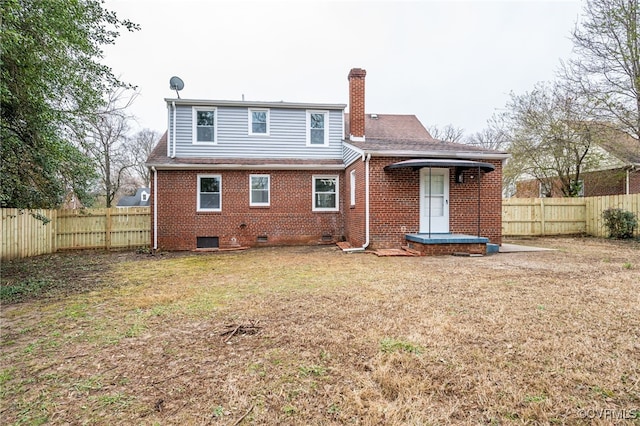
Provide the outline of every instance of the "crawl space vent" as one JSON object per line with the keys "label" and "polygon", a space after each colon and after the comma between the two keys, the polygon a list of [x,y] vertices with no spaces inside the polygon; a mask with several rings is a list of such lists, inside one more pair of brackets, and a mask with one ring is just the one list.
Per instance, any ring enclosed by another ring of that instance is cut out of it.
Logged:
{"label": "crawl space vent", "polygon": [[268,241],[268,237],[266,235],[262,235],[257,237],[257,242],[260,243],[264,243]]}
{"label": "crawl space vent", "polygon": [[217,237],[197,237],[197,248],[219,248],[219,238]]}

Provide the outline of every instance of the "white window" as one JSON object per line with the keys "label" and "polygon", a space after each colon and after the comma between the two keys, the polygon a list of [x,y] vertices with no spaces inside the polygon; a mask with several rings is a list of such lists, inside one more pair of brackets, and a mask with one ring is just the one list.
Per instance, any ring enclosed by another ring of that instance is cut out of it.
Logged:
{"label": "white window", "polygon": [[351,206],[355,206],[356,202],[356,172],[357,171],[353,170],[350,173],[350,204]]}
{"label": "white window", "polygon": [[149,198],[149,193],[145,192],[147,191],[142,191],[141,194],[141,200],[142,202],[146,202]]}
{"label": "white window", "polygon": [[339,211],[338,200],[338,176],[313,176],[313,211]]}
{"label": "white window", "polygon": [[269,135],[270,128],[269,123],[269,109],[249,109],[249,135]]}
{"label": "white window", "polygon": [[328,119],[329,115],[328,111],[307,111],[307,124],[306,126],[307,146],[323,146],[328,145],[329,127]]}
{"label": "white window", "polygon": [[207,108],[193,107],[193,143],[200,143],[215,144],[217,141],[216,135],[217,125],[217,112],[215,108]]}
{"label": "white window", "polygon": [[250,175],[250,206],[270,206],[270,175]]}
{"label": "white window", "polygon": [[197,211],[221,211],[221,175],[198,175],[197,202]]}

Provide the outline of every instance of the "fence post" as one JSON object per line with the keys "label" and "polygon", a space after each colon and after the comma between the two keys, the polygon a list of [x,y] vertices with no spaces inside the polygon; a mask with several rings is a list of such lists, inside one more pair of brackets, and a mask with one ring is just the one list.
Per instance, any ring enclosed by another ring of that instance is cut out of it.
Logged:
{"label": "fence post", "polygon": [[111,246],[111,239],[112,223],[111,212],[111,208],[106,208],[106,223],[105,238],[105,242],[106,250],[110,250]]}
{"label": "fence post", "polygon": [[544,198],[540,198],[540,202],[541,220],[541,236],[545,236],[545,230],[546,226],[545,219],[545,209]]}

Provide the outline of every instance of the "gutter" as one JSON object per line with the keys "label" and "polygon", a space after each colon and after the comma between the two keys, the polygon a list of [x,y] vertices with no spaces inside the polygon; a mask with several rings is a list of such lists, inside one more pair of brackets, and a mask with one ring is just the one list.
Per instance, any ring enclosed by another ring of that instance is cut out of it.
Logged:
{"label": "gutter", "polygon": [[153,200],[154,201],[153,206],[153,218],[154,227],[153,232],[154,236],[153,243],[153,253],[157,252],[158,245],[157,240],[158,242],[157,233],[157,203],[158,205],[157,198],[157,169],[153,166],[151,166],[151,171],[152,169],[154,175]]}
{"label": "gutter", "polygon": [[499,154],[491,153],[493,154],[474,152],[475,151],[467,152],[463,151],[459,152],[443,151],[425,151],[405,150],[393,151],[385,150],[381,151],[367,150],[366,152],[370,155],[380,157],[413,157],[422,156],[434,158],[465,159],[501,160],[510,158],[512,155],[507,153],[503,154]]}
{"label": "gutter", "polygon": [[188,164],[180,163],[182,164],[154,164],[149,166],[156,167],[160,170],[345,170],[345,164],[306,164],[302,165],[298,164],[262,164],[258,165],[244,164],[198,164],[194,163]]}
{"label": "gutter", "polygon": [[343,252],[349,253],[356,252],[362,252],[369,246],[370,242],[370,192],[369,188],[370,172],[370,162],[371,154],[367,154],[366,159],[363,153],[363,161],[365,161],[365,242],[362,247],[343,249]]}
{"label": "gutter", "polygon": [[630,193],[630,169],[629,167],[626,171],[626,195],[629,195]]}

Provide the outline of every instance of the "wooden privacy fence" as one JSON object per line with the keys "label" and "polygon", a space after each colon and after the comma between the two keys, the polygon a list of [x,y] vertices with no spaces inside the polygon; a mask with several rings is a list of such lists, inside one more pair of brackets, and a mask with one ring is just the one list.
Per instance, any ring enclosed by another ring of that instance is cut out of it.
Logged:
{"label": "wooden privacy fence", "polygon": [[[608,229],[603,225],[602,212],[609,208],[618,208],[635,213],[640,219],[640,194],[629,194],[598,197],[578,198],[517,198],[503,199],[502,208],[502,230],[504,236],[542,236],[576,234],[586,234],[599,237],[608,237]],[[635,237],[640,236],[640,229],[635,228]]]}
{"label": "wooden privacy fence", "polygon": [[87,209],[79,210],[36,210],[2,209],[1,237],[2,242],[0,256],[2,260],[22,258],[71,249],[116,249],[148,247],[150,243],[150,212],[148,207],[136,208]]}

